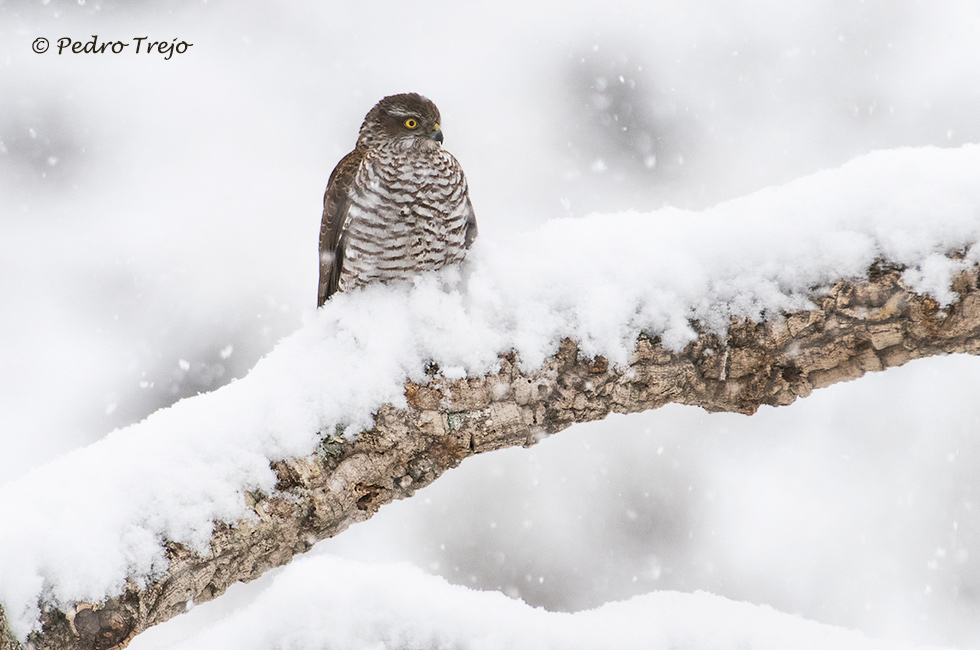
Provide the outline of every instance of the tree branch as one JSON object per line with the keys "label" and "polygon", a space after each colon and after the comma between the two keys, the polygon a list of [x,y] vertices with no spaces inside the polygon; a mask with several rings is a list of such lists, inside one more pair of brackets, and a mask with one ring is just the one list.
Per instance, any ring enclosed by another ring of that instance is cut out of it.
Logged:
{"label": "tree branch", "polygon": [[[516,445],[529,446],[573,424],[603,418],[611,412],[636,413],[672,402],[698,406],[708,410],[752,414],[761,405],[787,405],[816,389],[927,356],[954,353],[980,354],[980,276],[976,267],[960,275],[952,285],[959,299],[946,308],[902,285],[898,269],[878,265],[863,283],[840,282],[827,294],[814,300],[816,309],[779,315],[764,322],[733,322],[725,338],[706,332],[679,353],[666,351],[655,337],[640,336],[628,367],[613,367],[603,358],[583,359],[574,341],[566,339],[541,368],[524,373],[513,355],[503,355],[496,375],[447,381],[435,372],[430,383],[405,385],[408,408],[382,407],[375,416],[375,427],[360,434],[355,443],[328,438],[313,456],[272,463],[279,480],[276,493],[245,495],[257,517],[231,526],[216,524],[209,557],[201,557],[178,544],[167,543],[169,569],[165,578],[141,587],[132,582],[124,595],[96,604],[79,603],[73,611],[47,610],[42,616],[42,630],[29,636],[34,648],[99,650],[125,646],[137,633],[186,611],[189,604],[212,600],[237,581],[248,581],[310,549],[316,541],[336,535],[354,523],[368,519],[385,503],[410,496],[470,455]],[[9,633],[0,608],[0,650],[22,648]]]}

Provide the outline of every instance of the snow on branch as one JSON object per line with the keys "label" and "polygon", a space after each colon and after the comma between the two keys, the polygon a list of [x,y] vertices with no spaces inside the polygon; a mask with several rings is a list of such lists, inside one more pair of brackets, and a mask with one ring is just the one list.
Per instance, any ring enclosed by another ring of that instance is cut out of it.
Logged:
{"label": "snow on branch", "polygon": [[414,287],[382,286],[336,297],[259,363],[247,377],[209,394],[191,398],[0,487],[0,650],[22,647],[103,649],[123,646],[141,631],[223,593],[233,582],[250,580],[376,512],[383,503],[406,497],[473,454],[515,445],[530,445],[575,423],[677,403],[749,414],[763,404],[786,405],[820,387],[933,354],[980,353],[980,146],[952,150],[922,149],[879,152],[826,172],[697,213],[668,209],[648,214],[607,215],[555,222],[511,242],[480,242],[463,272],[420,278]]}

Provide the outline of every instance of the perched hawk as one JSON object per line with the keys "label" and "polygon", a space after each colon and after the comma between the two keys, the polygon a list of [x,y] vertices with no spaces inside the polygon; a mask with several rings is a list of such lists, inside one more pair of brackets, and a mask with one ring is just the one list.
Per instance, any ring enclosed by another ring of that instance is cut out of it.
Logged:
{"label": "perched hawk", "polygon": [[349,290],[371,282],[407,279],[417,274],[460,262],[477,234],[475,214],[469,198],[467,182],[458,161],[441,146],[443,139],[438,108],[429,99],[414,93],[386,96],[368,112],[361,127],[355,148],[340,161],[330,176],[326,190],[319,242],[320,260],[318,308],[335,292]]}

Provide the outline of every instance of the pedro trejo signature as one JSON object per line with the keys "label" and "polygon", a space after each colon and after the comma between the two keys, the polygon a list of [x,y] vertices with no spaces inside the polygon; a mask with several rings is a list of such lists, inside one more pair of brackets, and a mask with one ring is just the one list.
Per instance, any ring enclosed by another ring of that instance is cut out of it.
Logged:
{"label": "pedro trejo signature", "polygon": [[[130,41],[114,40],[100,40],[98,35],[92,35],[90,39],[86,41],[73,39],[69,37],[60,37],[55,43],[57,54],[120,54],[128,51],[137,54],[155,54],[163,55],[164,60],[170,60],[174,54],[184,54],[194,44],[174,38],[169,41],[164,40],[156,41],[147,36],[134,37]],[[51,43],[45,37],[39,37],[33,42],[32,49],[39,54],[47,52]],[[126,50],[131,47],[135,49]]]}

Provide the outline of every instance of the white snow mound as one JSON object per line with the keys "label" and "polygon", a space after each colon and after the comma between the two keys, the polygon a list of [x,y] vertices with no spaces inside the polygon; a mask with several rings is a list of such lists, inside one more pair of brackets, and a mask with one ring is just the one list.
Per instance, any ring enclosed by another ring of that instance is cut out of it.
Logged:
{"label": "white snow mound", "polygon": [[364,564],[325,555],[298,560],[251,603],[217,621],[199,633],[170,646],[166,650],[265,650],[273,647],[294,650],[407,650],[421,648],[452,648],[458,650],[699,650],[904,650],[913,646],[869,639],[860,633],[813,622],[763,606],[737,602],[707,593],[656,592],[609,604],[591,611],[560,613],[532,607],[494,592],[483,592],[449,584],[442,578],[430,576],[409,565]]}

